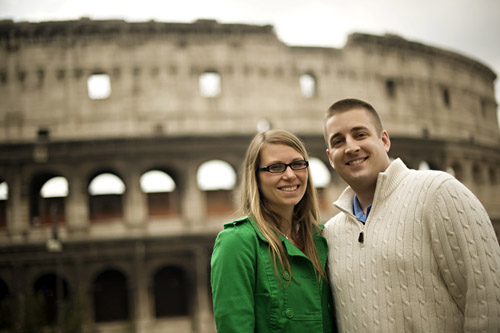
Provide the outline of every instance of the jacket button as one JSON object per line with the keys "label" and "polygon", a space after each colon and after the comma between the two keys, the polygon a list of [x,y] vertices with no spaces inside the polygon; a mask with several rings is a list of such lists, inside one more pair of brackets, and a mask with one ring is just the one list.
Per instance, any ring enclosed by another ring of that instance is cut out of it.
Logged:
{"label": "jacket button", "polygon": [[284,272],[283,273],[283,278],[286,282],[287,281],[290,279],[290,276],[288,272],[286,271]]}
{"label": "jacket button", "polygon": [[293,309],[289,308],[287,308],[285,312],[286,317],[291,318],[293,318],[294,317],[294,313]]}

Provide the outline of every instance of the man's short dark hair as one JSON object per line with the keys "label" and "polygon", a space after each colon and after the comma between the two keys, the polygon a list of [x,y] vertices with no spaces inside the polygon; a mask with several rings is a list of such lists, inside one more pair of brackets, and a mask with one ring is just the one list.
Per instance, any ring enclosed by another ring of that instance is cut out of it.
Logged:
{"label": "man's short dark hair", "polygon": [[[364,101],[358,99],[350,98],[346,98],[338,101],[332,104],[328,109],[325,115],[324,122],[325,127],[324,130],[325,136],[325,140],[329,141],[326,137],[326,124],[327,120],[336,114],[345,112],[356,109],[364,109],[372,117],[373,123],[379,137],[381,136],[383,130],[383,126],[379,116],[377,112],[374,107],[370,104]],[[328,141],[326,145],[328,146]]]}

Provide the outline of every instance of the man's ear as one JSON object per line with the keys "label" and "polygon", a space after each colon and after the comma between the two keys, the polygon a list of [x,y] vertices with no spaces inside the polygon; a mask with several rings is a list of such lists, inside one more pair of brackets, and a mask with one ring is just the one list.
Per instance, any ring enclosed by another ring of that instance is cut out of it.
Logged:
{"label": "man's ear", "polygon": [[329,149],[327,147],[326,151],[327,157],[328,155],[329,162],[332,168],[335,169],[335,168],[330,155]]}
{"label": "man's ear", "polygon": [[385,130],[383,130],[382,134],[381,139],[384,145],[385,149],[386,152],[388,153],[390,149],[391,145],[391,143],[389,135],[387,131]]}

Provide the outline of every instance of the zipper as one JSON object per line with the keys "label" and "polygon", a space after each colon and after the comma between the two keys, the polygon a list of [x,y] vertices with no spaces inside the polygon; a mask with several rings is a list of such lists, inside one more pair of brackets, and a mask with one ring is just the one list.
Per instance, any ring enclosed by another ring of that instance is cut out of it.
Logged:
{"label": "zipper", "polygon": [[366,234],[365,236],[366,223],[362,223],[362,222],[356,219],[356,223],[357,222],[359,227],[360,227],[358,238],[358,243],[359,243],[361,247],[363,247],[365,246],[365,242]]}
{"label": "zipper", "polygon": [[364,242],[364,231],[362,231],[364,230],[360,231],[360,233],[358,237],[358,242],[363,244]]}

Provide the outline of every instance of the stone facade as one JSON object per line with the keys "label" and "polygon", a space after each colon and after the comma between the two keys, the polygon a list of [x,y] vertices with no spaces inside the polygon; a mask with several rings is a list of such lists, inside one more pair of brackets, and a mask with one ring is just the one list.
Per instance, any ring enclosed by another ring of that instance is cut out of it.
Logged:
{"label": "stone facade", "polygon": [[[379,111],[392,140],[391,157],[401,157],[409,167],[418,168],[424,160],[430,168],[450,171],[475,193],[484,205],[498,231],[500,226],[500,139],[493,86],[496,74],[482,63],[455,53],[389,35],[351,34],[343,49],[287,46],[276,37],[272,26],[225,24],[203,19],[190,24],[149,22],[95,21],[84,19],[77,21],[29,23],[0,22],[0,182],[7,185],[7,196],[0,200],[0,299],[10,311],[9,319],[0,325],[21,329],[42,324],[81,325],[85,331],[118,332],[128,329],[137,332],[214,332],[209,285],[209,264],[212,244],[223,223],[237,217],[236,188],[204,190],[197,183],[197,173],[204,162],[215,160],[226,161],[236,176],[247,145],[259,126],[288,129],[303,138],[312,156],[328,166],[322,134],[322,114],[332,102],[348,96],[368,100]],[[147,194],[141,184],[142,176],[150,170],[160,170],[174,179],[175,190]],[[123,182],[125,190],[119,194],[91,195],[89,185],[100,174],[112,174]],[[323,220],[335,213],[329,204],[346,185],[331,170],[332,181],[320,190]],[[42,197],[40,191],[54,176],[66,179],[69,191],[62,197]],[[89,95],[89,78],[102,75],[110,81],[109,96],[95,98]],[[31,323],[29,309],[36,290],[42,292],[48,305],[40,321]],[[200,90],[200,81],[205,74],[216,75],[216,93],[207,95]],[[300,86],[303,78],[310,86]]]}

